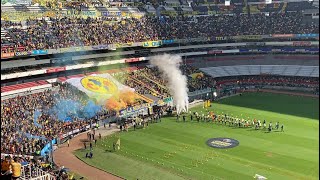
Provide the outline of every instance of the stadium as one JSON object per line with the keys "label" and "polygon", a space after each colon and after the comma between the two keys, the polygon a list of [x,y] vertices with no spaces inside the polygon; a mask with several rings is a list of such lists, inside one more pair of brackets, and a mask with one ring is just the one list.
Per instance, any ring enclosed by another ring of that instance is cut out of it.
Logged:
{"label": "stadium", "polygon": [[139,180],[178,180],[183,179],[206,180],[220,179],[233,180],[261,179],[282,180],[319,180],[319,0],[313,0],[91,0],[1,0],[1,179],[40,180],[114,180],[118,179]]}

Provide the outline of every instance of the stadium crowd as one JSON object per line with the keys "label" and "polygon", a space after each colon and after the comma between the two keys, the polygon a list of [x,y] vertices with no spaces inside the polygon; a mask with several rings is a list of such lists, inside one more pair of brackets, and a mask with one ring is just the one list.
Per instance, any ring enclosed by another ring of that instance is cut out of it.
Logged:
{"label": "stadium crowd", "polygon": [[255,75],[257,76],[246,76],[228,77],[224,77],[216,78],[217,82],[217,85],[221,85],[221,86],[225,85],[227,86],[231,84],[232,85],[235,83],[240,86],[248,86],[253,85],[264,86],[268,85],[269,86],[283,86],[292,87],[313,88],[319,88],[319,78],[311,77],[290,77],[286,76],[266,75],[259,75],[261,76]]}
{"label": "stadium crowd", "polygon": [[[57,180],[69,180],[73,179],[73,175],[72,174],[68,174],[66,169],[63,167],[54,167],[47,159],[43,157],[25,156],[21,156],[1,155],[1,179],[6,180],[25,178],[27,179],[36,178],[45,173],[48,173],[53,176]],[[23,171],[20,170],[23,169]]]}
{"label": "stadium crowd", "polygon": [[[91,119],[93,124],[97,120],[116,115],[115,112],[109,112],[105,110],[100,111],[97,116],[83,120],[77,117],[73,117],[71,111],[72,121],[60,121],[56,113],[49,113],[51,108],[57,103],[57,99],[71,99],[75,101],[84,102],[88,100],[81,92],[76,91],[66,84],[61,84],[52,90],[48,90],[39,93],[16,97],[1,101],[1,125],[2,129],[1,144],[1,153],[31,155],[38,155],[43,147],[52,139],[59,137],[63,134],[75,129],[81,129],[90,124]],[[192,77],[193,74],[201,73],[197,68],[186,65],[180,66],[184,73],[188,76],[188,88],[192,91],[214,87],[216,85],[222,88],[252,86],[265,86],[263,85],[298,87],[313,88],[315,93],[319,92],[318,78],[302,77],[288,77],[264,75],[256,76],[223,77],[219,78],[214,78],[203,74],[200,76]],[[127,77],[124,82],[142,94],[152,94],[155,90],[159,98],[165,98],[164,94],[169,97],[169,93],[164,87],[166,82],[161,76],[160,72],[155,67],[146,67],[128,75],[129,77],[122,75],[117,78]],[[36,165],[42,169],[53,174],[58,174],[52,168],[42,164],[47,164],[46,160],[41,161],[42,165],[31,159],[26,159],[20,162]],[[35,117],[37,109],[40,113],[36,119]],[[140,85],[137,81],[142,82]],[[66,175],[60,174],[61,177]]]}
{"label": "stadium crowd", "polygon": [[[48,110],[53,108],[54,104],[63,99],[71,99],[75,101],[79,101],[81,96],[65,87],[61,85],[58,90],[48,90],[39,93],[26,95],[27,96],[19,96],[1,101],[1,123],[2,127],[1,134],[2,132],[1,141],[1,153],[34,155],[39,154],[44,145],[48,143],[50,139],[54,139],[61,135],[76,129],[80,129],[90,124],[90,118],[85,120],[79,118],[71,115],[72,112],[67,112],[72,118],[72,121],[68,121],[58,120],[58,116],[57,112],[51,113]],[[91,118],[92,123],[96,122],[97,116],[102,116],[106,117],[113,114],[104,110],[102,110],[99,114]],[[35,117],[37,113],[39,111],[38,117]],[[64,109],[69,107],[60,107]],[[63,105],[67,106],[68,104]]]}
{"label": "stadium crowd", "polygon": [[[317,25],[312,23],[307,25],[301,24],[303,15],[301,13],[293,12],[295,13],[273,14],[267,16],[260,14],[229,16],[213,16],[199,17],[192,19],[184,17],[165,17],[161,19],[154,17],[144,17],[139,19],[133,18],[129,18],[116,22],[112,23],[104,18],[86,18],[88,19],[67,17],[59,18],[52,18],[48,21],[44,19],[39,20],[31,19],[26,22],[26,29],[20,26],[12,26],[13,22],[2,21],[0,25],[8,31],[5,36],[1,38],[2,52],[17,51],[28,51],[38,49],[54,49],[78,46],[104,45],[109,44],[124,43],[141,42],[153,40],[194,38],[204,37],[208,38],[226,36],[249,35],[280,34],[317,33],[319,29]],[[21,46],[25,48],[16,48]]]}

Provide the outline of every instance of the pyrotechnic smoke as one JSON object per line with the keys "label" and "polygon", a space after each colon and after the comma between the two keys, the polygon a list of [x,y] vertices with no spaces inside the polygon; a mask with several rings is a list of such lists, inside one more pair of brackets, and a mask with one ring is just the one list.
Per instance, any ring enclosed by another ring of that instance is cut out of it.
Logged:
{"label": "pyrotechnic smoke", "polygon": [[187,112],[188,110],[188,95],[187,80],[186,76],[182,74],[181,70],[179,69],[179,65],[182,61],[182,60],[181,56],[177,55],[173,55],[165,54],[163,55],[159,55],[152,57],[151,56],[150,63],[153,65],[157,66],[162,73],[164,77],[164,78],[168,80],[168,84],[167,85],[171,94],[173,97],[174,104],[175,104],[177,109],[177,113],[180,114],[182,111]]}
{"label": "pyrotechnic smoke", "polygon": [[35,110],[34,113],[34,125],[40,128],[42,128],[42,126],[37,122],[39,117],[40,117],[42,113],[38,110]]}
{"label": "pyrotechnic smoke", "polygon": [[136,99],[137,98],[135,93],[133,91],[129,91],[128,90],[124,91],[119,94],[119,98],[124,101],[124,103],[128,104],[126,105],[130,105],[134,104],[134,103]]}
{"label": "pyrotechnic smoke", "polygon": [[126,104],[123,100],[119,99],[114,98],[116,97],[111,97],[111,98],[107,100],[106,105],[107,109],[112,110],[118,111],[122,109],[126,108]]}
{"label": "pyrotechnic smoke", "polygon": [[132,91],[128,90],[124,90],[115,94],[109,99],[107,100],[105,106],[106,104],[107,109],[112,110],[118,111],[122,109],[124,109],[129,105],[133,105],[136,99],[137,98],[135,93]]}
{"label": "pyrotechnic smoke", "polygon": [[83,105],[78,101],[73,100],[69,99],[57,99],[55,104],[54,107],[49,110],[49,113],[54,115],[57,116],[58,120],[63,121],[72,121],[72,117],[85,118],[91,118],[95,116],[101,109],[102,107],[98,105],[94,105],[96,104],[91,100],[88,101],[87,104]]}

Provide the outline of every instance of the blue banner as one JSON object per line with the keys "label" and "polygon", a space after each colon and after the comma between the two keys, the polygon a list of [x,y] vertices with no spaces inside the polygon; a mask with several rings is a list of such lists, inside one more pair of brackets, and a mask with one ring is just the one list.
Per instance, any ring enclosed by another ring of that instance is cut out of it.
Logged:
{"label": "blue banner", "polygon": [[249,52],[249,49],[245,49],[241,48],[240,47],[239,52]]}
{"label": "blue banner", "polygon": [[173,38],[172,40],[162,40],[162,44],[164,45],[167,44],[173,44],[174,42]]}
{"label": "blue banner", "polygon": [[295,34],[295,37],[300,38],[312,38],[319,37],[319,34]]}
{"label": "blue banner", "polygon": [[258,48],[258,51],[267,52],[271,52],[272,50],[272,48]]}
{"label": "blue banner", "polygon": [[305,48],[305,51],[314,52],[319,52],[319,48]]}
{"label": "blue banner", "polygon": [[30,53],[33,55],[43,55],[48,54],[48,50],[34,50]]}
{"label": "blue banner", "polygon": [[51,141],[52,142],[47,144],[46,144],[44,148],[42,149],[40,153],[42,155],[40,156],[45,156],[47,151],[49,153],[52,149],[51,145],[52,143],[52,145],[57,143],[56,139],[55,139]]}

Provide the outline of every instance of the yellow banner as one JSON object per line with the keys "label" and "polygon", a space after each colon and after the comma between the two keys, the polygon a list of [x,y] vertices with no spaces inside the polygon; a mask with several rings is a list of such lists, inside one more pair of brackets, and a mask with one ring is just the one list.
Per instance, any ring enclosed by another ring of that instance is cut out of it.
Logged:
{"label": "yellow banner", "polygon": [[143,43],[143,47],[158,47],[162,45],[161,41],[148,41]]}
{"label": "yellow banner", "polygon": [[201,71],[200,73],[194,73],[190,75],[192,78],[193,79],[198,79],[204,77],[204,75]]}

